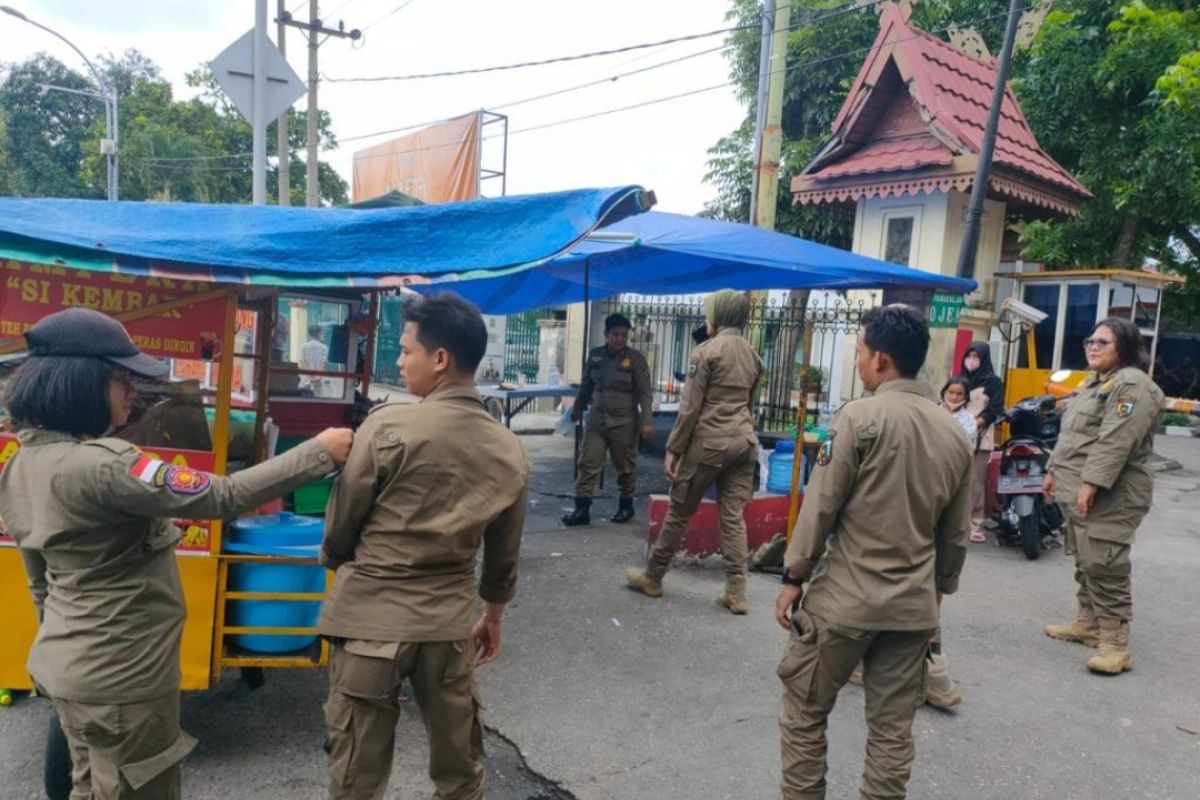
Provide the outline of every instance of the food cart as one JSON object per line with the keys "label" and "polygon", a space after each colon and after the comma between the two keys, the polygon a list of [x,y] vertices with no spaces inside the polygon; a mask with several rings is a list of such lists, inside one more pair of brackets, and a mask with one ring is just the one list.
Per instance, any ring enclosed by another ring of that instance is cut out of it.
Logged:
{"label": "food cart", "polygon": [[[425,207],[360,211],[16,199],[0,198],[0,363],[22,357],[22,333],[45,315],[69,306],[93,307],[123,322],[141,350],[170,362],[174,384],[140,388],[163,395],[179,414],[119,432],[165,462],[228,475],[333,425],[355,425],[364,416],[380,294],[437,277],[521,270],[564,252],[602,223],[645,211],[652,199],[641,187],[619,187]],[[227,612],[239,602],[317,604],[324,591],[246,591],[230,579],[241,565],[315,566],[315,559],[233,552],[225,545],[232,527],[227,520],[177,520],[185,534],[176,551],[187,607],[181,652],[181,689],[209,689],[227,667],[319,667],[327,661],[328,649],[313,626],[232,624]],[[38,625],[20,556],[10,537],[0,535],[0,605],[8,614],[0,660],[0,689],[32,689],[24,663]],[[309,644],[293,651],[239,646],[249,638],[305,637]],[[20,445],[11,432],[0,432],[0,470]],[[304,353],[319,352],[323,365]]]}

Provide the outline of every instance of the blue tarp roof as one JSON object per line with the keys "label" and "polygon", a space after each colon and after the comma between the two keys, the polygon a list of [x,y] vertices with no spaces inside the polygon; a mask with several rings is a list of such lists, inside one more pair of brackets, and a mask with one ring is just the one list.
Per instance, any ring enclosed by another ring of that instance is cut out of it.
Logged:
{"label": "blue tarp roof", "polygon": [[86,269],[148,275],[175,275],[222,282],[303,286],[385,286],[402,284],[405,278],[463,277],[526,268],[565,252],[596,227],[642,211],[643,190],[635,185],[608,189],[588,189],[456,203],[370,210],[288,208],[264,206],[0,198],[0,257],[57,262]]}
{"label": "blue tarp roof", "polygon": [[[583,241],[568,253],[538,267],[498,277],[435,284],[434,288],[450,288],[476,303],[485,313],[504,314],[580,301],[584,298],[584,265],[587,261],[591,300],[621,293],[656,295],[697,293],[729,288],[744,290],[777,289],[858,289],[897,286],[963,294],[975,290],[976,282],[913,269],[790,236],[740,224],[659,212],[650,212],[606,225],[604,234],[626,233],[634,237],[633,242]],[[414,287],[426,292],[431,287]]]}

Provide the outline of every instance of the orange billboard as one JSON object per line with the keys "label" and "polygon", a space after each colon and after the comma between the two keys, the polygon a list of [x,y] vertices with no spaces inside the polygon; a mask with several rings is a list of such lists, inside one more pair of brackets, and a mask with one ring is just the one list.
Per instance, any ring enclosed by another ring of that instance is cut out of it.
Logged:
{"label": "orange billboard", "polygon": [[439,123],[411,134],[354,153],[352,200],[358,202],[380,196],[396,190],[430,204],[475,199],[479,196],[479,188],[482,111]]}

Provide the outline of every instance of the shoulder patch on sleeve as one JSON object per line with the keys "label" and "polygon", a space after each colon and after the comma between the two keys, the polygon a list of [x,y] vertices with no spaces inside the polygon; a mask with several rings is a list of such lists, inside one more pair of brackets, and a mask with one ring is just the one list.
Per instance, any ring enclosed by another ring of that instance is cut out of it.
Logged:
{"label": "shoulder patch on sleeve", "polygon": [[1117,417],[1122,419],[1127,418],[1133,413],[1135,403],[1133,397],[1127,396],[1121,396],[1117,401],[1115,408],[1115,412]]}
{"label": "shoulder patch on sleeve", "polygon": [[209,477],[206,473],[186,467],[178,466],[168,466],[162,476],[162,484],[169,491],[176,494],[187,495],[199,494],[208,489],[211,484]]}
{"label": "shoulder patch on sleeve", "polygon": [[818,466],[827,466],[831,461],[833,456],[834,440],[833,432],[830,432],[824,442],[822,443],[818,452],[817,461]]}
{"label": "shoulder patch on sleeve", "polygon": [[163,476],[169,467],[160,460],[141,455],[133,464],[130,469],[130,474],[139,481],[148,485],[160,487],[163,485]]}

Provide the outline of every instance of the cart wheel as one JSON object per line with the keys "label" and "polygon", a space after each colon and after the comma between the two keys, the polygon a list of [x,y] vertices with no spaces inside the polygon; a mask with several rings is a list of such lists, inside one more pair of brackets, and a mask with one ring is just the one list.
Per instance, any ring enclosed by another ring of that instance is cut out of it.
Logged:
{"label": "cart wheel", "polygon": [[49,800],[68,800],[72,786],[71,772],[72,766],[68,742],[62,729],[58,715],[54,713],[50,717],[45,746],[43,779],[45,792]]}

